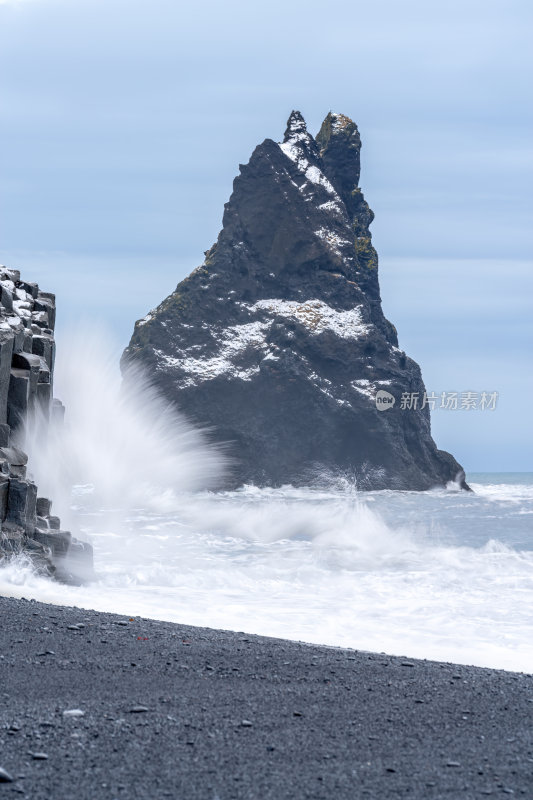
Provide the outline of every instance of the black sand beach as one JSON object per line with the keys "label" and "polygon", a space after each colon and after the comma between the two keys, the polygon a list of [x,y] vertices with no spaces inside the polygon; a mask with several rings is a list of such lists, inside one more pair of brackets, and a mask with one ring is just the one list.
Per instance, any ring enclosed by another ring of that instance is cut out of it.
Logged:
{"label": "black sand beach", "polygon": [[239,633],[224,632],[0,597],[1,629],[0,666],[1,689],[0,726],[0,799],[18,793],[45,800],[116,798],[177,798],[187,800],[280,800],[291,798],[377,798],[464,799],[506,795],[533,798],[533,677],[521,674],[315,646]]}

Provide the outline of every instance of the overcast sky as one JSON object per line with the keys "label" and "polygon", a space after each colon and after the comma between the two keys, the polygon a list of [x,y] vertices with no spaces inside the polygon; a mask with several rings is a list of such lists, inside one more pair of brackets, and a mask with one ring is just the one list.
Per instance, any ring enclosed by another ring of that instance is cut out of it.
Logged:
{"label": "overcast sky", "polygon": [[401,346],[420,363],[428,390],[499,391],[496,412],[436,411],[433,415],[434,438],[471,470],[533,470],[533,390],[531,363],[533,116],[531,100],[533,5],[529,0],[448,0],[442,3],[414,0],[331,0],[327,4],[289,0],[178,3],[169,0],[0,0],[1,203],[0,262],[20,269],[59,297],[58,360],[70,326],[82,316],[107,326],[118,353],[127,343],[135,321],[158,303],[199,263],[217,236],[234,175],[263,138],[281,139],[290,109],[301,109],[313,134],[330,108],[356,120],[363,140],[361,185],[376,217],[372,230],[379,257],[384,312],[398,328]]}

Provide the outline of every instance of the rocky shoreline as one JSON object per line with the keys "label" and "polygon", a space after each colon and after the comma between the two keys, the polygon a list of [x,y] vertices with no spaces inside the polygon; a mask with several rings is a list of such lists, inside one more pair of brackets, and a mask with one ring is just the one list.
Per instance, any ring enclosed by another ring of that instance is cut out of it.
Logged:
{"label": "rocky shoreline", "polygon": [[46,437],[50,419],[61,420],[65,410],[60,401],[53,398],[53,380],[55,356],[54,330],[56,314],[55,295],[41,290],[37,284],[23,280],[19,271],[0,265],[0,562],[20,553],[26,554],[40,573],[70,583],[77,583],[92,574],[92,549],[90,544],[76,540],[69,531],[61,530],[60,518],[52,514],[50,499],[38,496],[37,486],[27,473],[28,457],[24,450],[28,421],[32,424],[40,437]]}
{"label": "rocky shoreline", "polygon": [[240,633],[206,629],[0,597],[1,630],[0,673],[2,696],[0,711],[0,797],[20,793],[37,800],[165,797],[210,800],[277,800],[307,798],[399,798],[464,800],[506,794],[530,798],[533,779],[533,681],[530,675],[310,645]]}

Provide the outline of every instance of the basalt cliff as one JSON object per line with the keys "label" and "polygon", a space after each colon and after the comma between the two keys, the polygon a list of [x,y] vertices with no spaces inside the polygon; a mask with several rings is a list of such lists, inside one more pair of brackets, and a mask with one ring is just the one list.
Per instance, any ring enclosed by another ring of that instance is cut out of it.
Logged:
{"label": "basalt cliff", "polygon": [[[300,112],[292,112],[282,144],[268,139],[257,147],[235,180],[217,242],[206,253],[205,262],[191,273],[159,307],[137,322],[122,364],[141,363],[163,394],[193,421],[209,430],[213,441],[224,443],[233,463],[232,484],[276,485],[309,483],[337,476],[354,480],[360,489],[386,488],[420,490],[458,480],[465,486],[463,469],[449,453],[438,450],[431,436],[429,406],[423,407],[424,386],[419,366],[399,348],[396,330],[382,312],[378,275],[378,259],[369,228],[374,216],[359,187],[361,142],[357,126],[346,116],[329,113],[315,139],[309,133]],[[413,393],[420,398],[417,409],[403,407],[402,396]]]}
{"label": "basalt cliff", "polygon": [[70,583],[78,583],[92,574],[92,549],[89,544],[77,540],[67,531],[61,530],[60,519],[52,514],[50,499],[38,496],[37,486],[27,473],[28,457],[23,449],[27,422],[30,416],[40,436],[45,437],[51,417],[62,417],[64,409],[60,401],[53,399],[53,376],[55,352],[54,330],[56,309],[54,295],[40,290],[38,284],[21,280],[20,272],[0,266],[0,565],[17,555],[23,554],[29,557],[39,573]]}

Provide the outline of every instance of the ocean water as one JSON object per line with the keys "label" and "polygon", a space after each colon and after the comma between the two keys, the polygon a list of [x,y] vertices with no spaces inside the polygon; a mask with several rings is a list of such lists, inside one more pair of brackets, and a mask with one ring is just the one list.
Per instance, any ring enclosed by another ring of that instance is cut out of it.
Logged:
{"label": "ocean water", "polygon": [[92,494],[89,487],[77,487],[74,515],[80,531],[94,543],[97,581],[84,587],[65,587],[35,576],[26,563],[19,562],[0,570],[0,592],[45,601],[192,624],[409,656],[533,672],[532,610],[533,606],[533,475],[472,475],[473,493],[439,490],[425,493],[391,492],[359,493],[350,486],[330,490],[245,488],[234,492],[200,492],[181,496],[179,510],[160,512],[138,508],[123,516],[120,510],[95,510],[86,501]]}
{"label": "ocean water", "polygon": [[86,385],[75,359],[63,367],[63,391],[68,411],[65,427],[51,434],[47,444],[29,434],[30,466],[42,492],[52,496],[63,521],[76,534],[91,540],[95,553],[96,581],[80,587],[64,586],[36,575],[23,558],[0,568],[0,593],[49,602],[344,647],[521,671],[533,672],[533,474],[468,474],[474,493],[459,491],[455,485],[423,493],[388,491],[361,493],[350,481],[334,481],[326,487],[259,489],[250,485],[232,493],[205,488],[224,467],[223,458],[136,377],[129,389],[122,387],[111,364],[107,370],[96,346],[93,367],[86,353]]}

